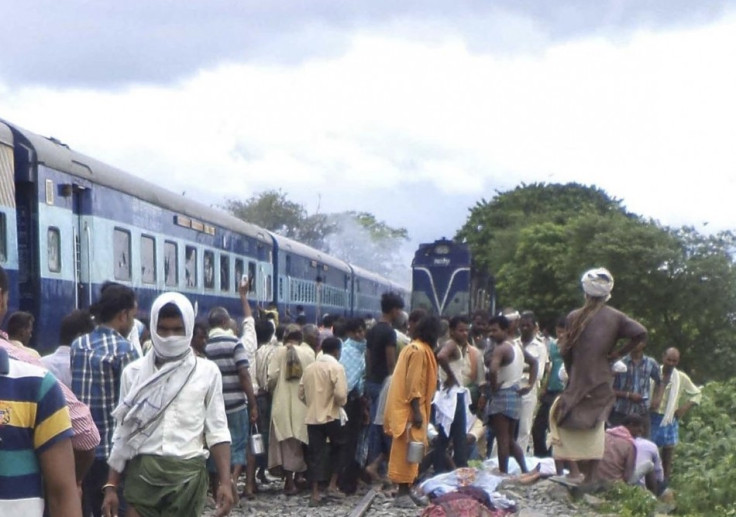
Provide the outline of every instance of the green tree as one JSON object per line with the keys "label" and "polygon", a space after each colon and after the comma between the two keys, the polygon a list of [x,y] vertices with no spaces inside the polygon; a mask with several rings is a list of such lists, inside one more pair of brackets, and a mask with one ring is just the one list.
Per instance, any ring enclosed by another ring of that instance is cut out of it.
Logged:
{"label": "green tree", "polygon": [[230,213],[236,217],[289,238],[298,239],[307,213],[304,207],[300,204],[289,200],[284,192],[280,190],[267,190],[254,195],[245,201],[230,199],[226,200],[224,208]]}
{"label": "green tree", "polygon": [[602,190],[595,187],[587,187],[576,183],[556,184],[533,183],[528,185],[522,184],[509,192],[500,192],[491,200],[482,199],[470,211],[470,215],[466,223],[459,231],[456,238],[469,244],[479,266],[485,267],[492,271],[498,271],[501,265],[509,262],[515,253],[520,230],[536,222],[548,222],[564,226],[569,219],[578,217],[582,214],[597,214],[604,215],[614,213],[626,214],[619,200],[611,197]]}
{"label": "green tree", "polygon": [[599,189],[577,185],[547,185],[533,184],[500,194],[490,202],[484,201],[474,207],[466,224],[457,235],[466,238],[476,259],[494,273],[501,304],[532,310],[546,323],[580,305],[583,301],[578,279],[583,271],[596,266],[605,266],[614,274],[615,284],[611,304],[641,321],[649,330],[649,354],[657,357],[667,346],[677,346],[681,352],[681,365],[697,379],[728,378],[736,365],[736,335],[733,330],[736,313],[736,272],[731,251],[736,248],[736,241],[730,232],[705,237],[691,228],[671,229],[626,212],[619,201],[611,198]]}

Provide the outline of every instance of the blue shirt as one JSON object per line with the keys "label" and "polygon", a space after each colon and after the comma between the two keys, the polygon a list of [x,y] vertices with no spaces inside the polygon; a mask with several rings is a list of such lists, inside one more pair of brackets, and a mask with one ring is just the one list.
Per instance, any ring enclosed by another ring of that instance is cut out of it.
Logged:
{"label": "blue shirt", "polygon": [[121,376],[124,367],[138,358],[138,354],[129,342],[115,330],[101,325],[89,334],[77,338],[71,345],[70,359],[72,378],[72,390],[80,401],[89,407],[94,421],[100,433],[101,441],[95,452],[95,459],[107,459],[112,445],[112,439],[115,423],[112,413],[119,401]]}
{"label": "blue shirt", "polygon": [[343,366],[346,372],[347,386],[348,393],[357,387],[359,393],[362,394],[363,390],[365,371],[365,359],[366,341],[360,342],[347,338],[344,343],[341,353],[340,362]]}
{"label": "blue shirt", "polygon": [[559,351],[559,348],[556,340],[550,340],[548,349],[549,357],[551,365],[547,387],[547,392],[560,392],[564,390],[564,384],[558,375],[563,364],[563,359]]}
{"label": "blue shirt", "polygon": [[621,359],[627,367],[627,371],[616,375],[614,380],[613,389],[616,391],[622,391],[636,393],[642,396],[641,402],[634,402],[628,399],[617,397],[614,406],[614,410],[620,413],[628,415],[633,414],[643,415],[648,412],[650,405],[649,392],[650,394],[650,380],[658,385],[661,381],[659,365],[654,359],[648,356],[643,356],[637,364],[628,355]]}

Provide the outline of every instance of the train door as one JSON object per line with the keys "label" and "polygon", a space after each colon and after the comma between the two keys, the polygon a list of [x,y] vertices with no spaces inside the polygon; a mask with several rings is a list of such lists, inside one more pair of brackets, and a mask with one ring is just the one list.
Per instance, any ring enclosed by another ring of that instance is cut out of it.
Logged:
{"label": "train door", "polygon": [[92,303],[92,275],[93,259],[92,255],[93,247],[93,229],[91,217],[85,216],[85,207],[89,205],[91,197],[91,189],[80,185],[73,185],[71,194],[72,200],[72,205],[73,253],[75,289],[75,302],[76,308],[88,308]]}
{"label": "train door", "polygon": [[44,282],[42,299],[50,305],[62,305],[65,313],[73,309],[88,308],[92,302],[91,270],[92,266],[92,231],[91,218],[85,215],[91,194],[91,189],[75,183],[57,183],[50,179],[46,179],[43,186],[45,190],[45,203],[39,204],[39,241],[41,278]]}
{"label": "train door", "polygon": [[[51,179],[46,179],[42,185],[42,201],[39,205],[39,260],[42,285],[42,300],[49,306],[42,313],[54,312],[54,306],[66,313],[73,309],[88,308],[92,302],[91,270],[93,263],[92,256],[92,218],[86,215],[91,193],[90,188],[74,183],[59,183]],[[48,315],[55,319],[60,318],[63,314]]]}
{"label": "train door", "polygon": [[15,194],[13,138],[10,128],[0,123],[0,263],[5,270],[9,278],[10,300],[10,310],[16,310],[18,301],[18,292],[17,283],[18,268],[16,220],[16,203]]}

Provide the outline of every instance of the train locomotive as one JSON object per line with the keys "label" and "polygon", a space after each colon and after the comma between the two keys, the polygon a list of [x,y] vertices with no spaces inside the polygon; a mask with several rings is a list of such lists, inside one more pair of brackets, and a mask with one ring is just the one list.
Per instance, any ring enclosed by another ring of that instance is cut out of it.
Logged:
{"label": "train locomotive", "polygon": [[475,266],[467,244],[442,238],[431,243],[420,244],[412,262],[412,282],[411,303],[412,309],[421,308],[437,316],[450,318],[457,315],[467,315],[480,310],[494,314],[496,309],[495,283],[493,276],[481,268]]}
{"label": "train locomotive", "polygon": [[300,305],[309,321],[316,321],[326,313],[348,316],[380,313],[380,294],[391,289],[406,297],[407,290],[386,278],[182,196],[75,151],[56,139],[43,137],[0,119],[0,262],[10,278],[10,312],[21,309],[33,313],[36,320],[32,345],[43,353],[56,347],[60,319],[74,309],[90,307],[104,282],[112,280],[132,287],[136,291],[142,316],[160,291],[175,290],[186,294],[197,308],[199,317],[212,307],[222,305],[238,315],[240,306],[237,288],[243,274],[252,278],[250,300],[260,306],[275,305],[281,314],[295,315]]}

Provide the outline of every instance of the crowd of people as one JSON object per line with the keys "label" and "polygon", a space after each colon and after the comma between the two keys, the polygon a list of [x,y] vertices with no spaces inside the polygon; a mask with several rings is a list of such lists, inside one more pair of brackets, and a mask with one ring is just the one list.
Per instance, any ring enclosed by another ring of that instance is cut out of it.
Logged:
{"label": "crowd of people", "polygon": [[[608,305],[614,279],[606,269],[595,269],[582,276],[585,305],[558,320],[552,330],[541,327],[532,312],[508,308],[496,315],[481,311],[442,320],[418,308],[407,314],[402,297],[389,292],[382,295],[380,318],[322,316],[320,325],[306,323],[302,309],[293,322],[273,309],[251,309],[248,282],[240,284],[241,315],[231,315],[223,306],[211,309],[205,320],[198,320],[192,303],[181,293],[165,292],[153,301],[148,326],[136,319],[139,309],[134,291],[122,284],[106,283],[91,311],[73,311],[61,321],[59,348],[44,358],[29,346],[34,322],[30,313],[11,314],[0,342],[0,505],[3,514],[52,517],[202,515],[208,491],[216,503],[216,516],[226,515],[237,500],[254,498],[263,484],[281,478],[286,496],[309,490],[309,505],[317,508],[356,491],[359,483],[378,484],[395,493],[394,505],[408,509],[424,503],[411,488],[420,478],[466,467],[471,459],[495,458],[499,476],[509,472],[511,457],[525,474],[529,457],[554,457],[558,482],[586,490],[617,480],[641,485],[659,495],[670,478],[680,418],[700,401],[700,391],[678,366],[679,351],[669,348],[660,364],[644,354],[647,332],[640,323]],[[0,317],[7,311],[9,280],[0,267]]]}

